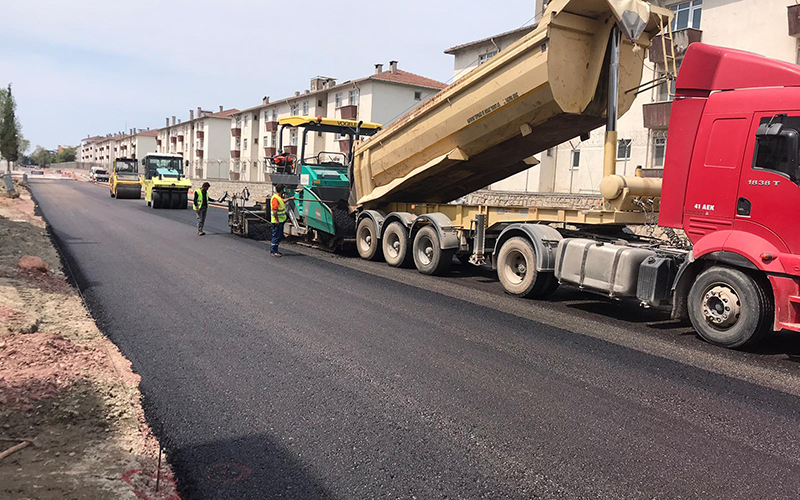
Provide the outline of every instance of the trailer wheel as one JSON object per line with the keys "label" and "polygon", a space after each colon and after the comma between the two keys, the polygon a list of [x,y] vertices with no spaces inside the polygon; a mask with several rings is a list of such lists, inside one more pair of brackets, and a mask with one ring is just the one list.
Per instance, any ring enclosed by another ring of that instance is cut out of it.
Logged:
{"label": "trailer wheel", "polygon": [[425,226],[417,232],[413,244],[413,257],[415,265],[420,273],[428,275],[444,275],[449,272],[454,254],[454,250],[445,250],[441,249],[438,232],[431,226]]}
{"label": "trailer wheel", "polygon": [[553,273],[536,272],[534,248],[526,238],[520,237],[513,237],[505,242],[498,253],[497,262],[498,277],[506,292],[514,296],[532,298],[538,298],[543,297],[554,290],[553,284],[554,278]]}
{"label": "trailer wheel", "polygon": [[374,261],[380,259],[381,253],[380,243],[377,237],[377,229],[373,220],[368,217],[364,217],[359,223],[356,232],[356,245],[358,252],[362,259]]}
{"label": "trailer wheel", "polygon": [[700,274],[690,289],[688,299],[688,310],[690,319],[695,329],[704,340],[712,344],[728,348],[737,348],[756,345],[770,331],[774,314],[773,305],[764,288],[749,274],[734,268],[715,266]]}
{"label": "trailer wheel", "polygon": [[396,221],[389,224],[384,233],[381,241],[384,258],[387,263],[393,267],[408,267],[411,260],[411,256],[409,251],[409,241],[408,232],[402,223]]}

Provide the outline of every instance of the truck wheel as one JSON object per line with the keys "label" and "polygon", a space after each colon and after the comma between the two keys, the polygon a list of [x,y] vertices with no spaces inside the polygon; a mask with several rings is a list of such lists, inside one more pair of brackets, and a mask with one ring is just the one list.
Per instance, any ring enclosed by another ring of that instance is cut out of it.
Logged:
{"label": "truck wheel", "polygon": [[413,257],[415,265],[420,273],[428,275],[445,275],[449,272],[455,250],[445,250],[441,249],[438,233],[433,226],[425,226],[417,232],[413,244]]}
{"label": "truck wheel", "polygon": [[402,223],[395,221],[388,225],[384,233],[381,241],[384,258],[389,265],[395,267],[408,267],[411,261],[411,256],[409,250],[409,239],[407,230]]}
{"label": "truck wheel", "polygon": [[381,255],[380,241],[377,237],[377,229],[373,220],[368,217],[364,217],[359,223],[356,232],[356,246],[359,254],[362,259],[373,261],[380,259]]}
{"label": "truck wheel", "polygon": [[541,298],[554,290],[553,283],[554,278],[553,273],[537,272],[535,266],[535,254],[533,246],[525,237],[513,237],[506,241],[501,248],[497,258],[497,269],[498,277],[506,292],[514,296],[532,298]]}
{"label": "truck wheel", "polygon": [[157,191],[153,191],[152,194],[152,208],[155,209],[160,209],[162,206],[163,198],[162,193]]}
{"label": "truck wheel", "polygon": [[689,291],[688,304],[689,317],[695,329],[704,340],[712,344],[728,348],[736,348],[756,345],[771,328],[774,317],[773,305],[765,290],[752,276],[734,268],[717,266],[708,269],[699,275]]}

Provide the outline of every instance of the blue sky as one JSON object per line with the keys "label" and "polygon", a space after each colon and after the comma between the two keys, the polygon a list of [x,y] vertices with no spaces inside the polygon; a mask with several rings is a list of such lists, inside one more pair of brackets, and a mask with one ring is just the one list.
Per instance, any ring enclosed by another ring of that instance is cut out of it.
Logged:
{"label": "blue sky", "polygon": [[342,81],[369,75],[376,63],[397,59],[401,69],[444,81],[453,76],[453,59],[442,51],[451,46],[520,27],[535,15],[534,1],[508,0],[498,4],[471,0],[434,2],[417,0],[364,2],[351,5],[341,2],[278,2],[249,0],[207,1],[97,1],[3,0],[4,18],[11,19],[0,32],[0,86],[12,82],[24,135],[35,146],[54,148],[60,144],[74,145],[83,137],[115,132],[128,128],[160,128],[168,115],[187,119],[189,108],[215,109],[219,106],[245,108],[258,104],[265,94],[274,100],[308,88],[309,79],[316,75],[332,76]]}

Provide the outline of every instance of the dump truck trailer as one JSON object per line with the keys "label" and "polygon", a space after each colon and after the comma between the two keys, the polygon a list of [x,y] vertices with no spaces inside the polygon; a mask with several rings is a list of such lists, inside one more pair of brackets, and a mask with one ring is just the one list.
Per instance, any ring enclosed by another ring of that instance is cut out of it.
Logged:
{"label": "dump truck trailer", "polygon": [[[608,175],[599,186],[605,201],[603,210],[480,207],[438,204],[388,202],[377,210],[359,211],[357,243],[362,258],[385,258],[390,265],[414,264],[422,273],[445,273],[453,254],[477,264],[490,261],[508,294],[541,299],[562,284],[620,299],[636,299],[645,307],[671,305],[673,318],[688,319],[704,340],[730,349],[754,345],[772,330],[800,331],[800,236],[793,216],[800,211],[800,95],[800,67],[740,51],[692,43],[686,54],[676,84],[676,95],[672,106],[663,187],[660,180]],[[683,230],[691,243],[687,245],[634,236],[625,226],[641,224],[653,227],[656,220],[663,231]]]}

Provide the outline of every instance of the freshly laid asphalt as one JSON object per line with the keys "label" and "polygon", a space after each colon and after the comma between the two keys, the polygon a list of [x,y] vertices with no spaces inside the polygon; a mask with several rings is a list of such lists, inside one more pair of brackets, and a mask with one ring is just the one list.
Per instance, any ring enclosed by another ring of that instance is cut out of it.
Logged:
{"label": "freshly laid asphalt", "polygon": [[269,258],[266,245],[229,234],[225,210],[210,208],[205,237],[197,237],[192,210],[149,210],[143,200],[113,200],[105,188],[82,182],[33,180],[31,188],[102,330],[118,345],[140,375],[148,421],[166,448],[184,498],[252,499],[492,498],[798,498],[800,485],[800,342],[792,335],[777,335],[759,352],[730,352],[701,343],[686,325],[672,323],[664,311],[651,311],[561,289],[549,301],[537,302],[506,297],[491,273],[457,266],[451,278],[430,278],[416,272],[286,244],[283,259]]}

